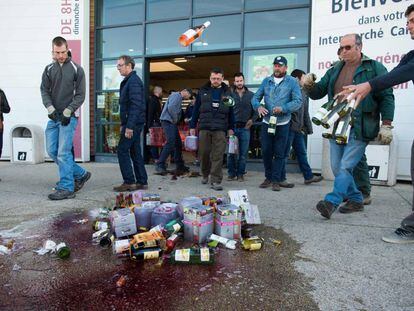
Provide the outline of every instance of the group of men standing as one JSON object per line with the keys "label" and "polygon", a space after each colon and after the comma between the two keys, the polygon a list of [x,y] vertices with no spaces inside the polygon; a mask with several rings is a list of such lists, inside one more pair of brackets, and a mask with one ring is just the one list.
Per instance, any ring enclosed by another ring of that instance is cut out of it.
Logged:
{"label": "group of men standing", "polygon": [[[329,219],[337,209],[343,213],[363,211],[363,203],[370,203],[370,185],[365,153],[368,143],[375,139],[386,144],[392,140],[392,123],[394,115],[394,96],[391,86],[414,79],[414,51],[409,52],[389,74],[383,65],[363,54],[361,37],[357,34],[348,34],[341,38],[338,53],[340,61],[336,62],[316,84],[313,76],[300,70],[294,70],[291,75],[287,75],[287,59],[282,56],[275,57],[273,64],[273,75],[264,79],[255,95],[245,87],[243,73],[234,74],[234,85],[230,87],[223,82],[224,72],[219,68],[213,68],[210,72],[209,81],[199,89],[190,122],[190,135],[195,135],[198,129],[202,184],[209,184],[213,190],[222,190],[222,165],[226,147],[226,136],[236,135],[240,144],[238,157],[228,156],[228,180],[244,181],[251,126],[259,117],[263,117],[260,136],[266,180],[259,187],[280,191],[281,187],[290,188],[294,186],[286,180],[286,162],[292,145],[295,150],[306,184],[322,181],[321,177],[313,175],[307,160],[304,135],[313,133],[308,111],[307,96],[315,100],[326,96],[330,99],[339,94],[344,99],[350,91],[359,104],[352,114],[352,126],[349,139],[346,145],[338,145],[331,138],[330,143],[331,168],[335,176],[333,190],[315,206],[322,216]],[[92,175],[73,161],[72,142],[77,123],[76,112],[85,99],[85,81],[83,69],[68,56],[68,47],[65,38],[57,37],[52,41],[52,51],[54,62],[45,68],[42,78],[41,90],[43,103],[47,110],[49,119],[46,130],[47,151],[52,159],[58,164],[60,179],[56,186],[56,191],[48,196],[53,200],[72,198]],[[118,158],[124,184],[114,188],[117,192],[148,188],[148,179],[140,149],[141,145],[140,138],[146,119],[146,105],[143,99],[143,83],[134,70],[135,62],[130,56],[122,55],[117,62],[117,69],[124,78],[120,86],[121,136],[118,147]],[[192,90],[187,88],[170,95],[160,114],[160,118],[167,140],[157,163],[156,171],[163,173],[166,169],[165,161],[173,151],[177,170],[188,171],[181,156],[181,140],[178,132],[177,123],[180,117],[182,100],[191,98]],[[386,242],[399,243],[414,242],[414,214],[410,214],[392,236],[383,238]],[[412,39],[414,39],[414,4],[406,9],[407,25]],[[414,181],[414,142],[411,163],[412,177]],[[227,104],[229,96],[235,100],[235,106]]]}

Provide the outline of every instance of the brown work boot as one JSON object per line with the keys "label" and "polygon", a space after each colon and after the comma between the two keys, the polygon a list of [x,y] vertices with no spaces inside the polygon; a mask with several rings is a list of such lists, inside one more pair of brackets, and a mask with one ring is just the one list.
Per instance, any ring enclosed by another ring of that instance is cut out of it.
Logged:
{"label": "brown work boot", "polygon": [[272,183],[272,191],[280,191],[281,190],[280,185],[279,183]]}
{"label": "brown work boot", "polygon": [[137,190],[137,185],[135,184],[129,184],[123,183],[122,185],[114,187],[113,190],[117,192],[120,192],[133,191]]}
{"label": "brown work boot", "polygon": [[323,177],[321,176],[313,176],[312,178],[304,181],[304,184],[307,185],[312,184],[310,183],[315,183],[319,182],[323,180]]}
{"label": "brown work boot", "polygon": [[294,184],[293,183],[289,183],[286,181],[282,181],[284,182],[279,182],[279,186],[285,188],[293,188],[294,186]]}
{"label": "brown work boot", "polygon": [[356,202],[354,201],[348,200],[344,205],[339,208],[339,212],[342,213],[351,213],[356,212],[363,211],[364,207],[363,203]]}
{"label": "brown work boot", "polygon": [[372,199],[370,195],[368,194],[363,194],[363,205],[370,205],[372,203]]}
{"label": "brown work boot", "polygon": [[230,176],[230,174],[227,178],[227,181],[233,181],[237,179],[237,177],[235,176]]}
{"label": "brown work boot", "polygon": [[272,184],[270,180],[266,179],[265,178],[264,182],[263,182],[258,186],[261,188],[267,188],[271,186]]}
{"label": "brown work boot", "polygon": [[323,201],[319,201],[316,207],[322,216],[328,219],[330,219],[331,215],[332,215],[336,208],[334,204],[328,201],[322,200]]}
{"label": "brown work boot", "polygon": [[244,181],[244,176],[242,175],[240,176],[238,176],[237,179],[239,182],[244,182],[245,180]]}
{"label": "brown work boot", "polygon": [[148,188],[148,184],[136,184],[136,190],[147,190]]}
{"label": "brown work boot", "polygon": [[209,180],[208,176],[206,177],[203,176],[202,179],[201,183],[203,184],[207,184]]}

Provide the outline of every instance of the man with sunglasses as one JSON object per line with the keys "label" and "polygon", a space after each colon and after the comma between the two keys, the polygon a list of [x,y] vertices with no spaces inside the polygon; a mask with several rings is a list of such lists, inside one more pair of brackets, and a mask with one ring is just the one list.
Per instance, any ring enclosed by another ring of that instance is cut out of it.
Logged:
{"label": "man with sunglasses", "polygon": [[[367,165],[365,157],[365,149],[369,142],[379,136],[381,143],[390,143],[392,138],[391,129],[391,124],[394,114],[394,98],[392,88],[388,88],[370,95],[362,103],[352,114],[352,126],[348,143],[344,145],[339,145],[331,138],[330,143],[331,168],[335,176],[333,191],[325,196],[324,200],[320,201],[316,207],[323,217],[330,219],[331,215],[346,198],[347,202],[338,209],[342,213],[349,213],[363,211],[363,195],[357,187],[352,173],[358,165],[363,166],[361,170],[367,173]],[[344,86],[351,84],[364,82],[387,73],[386,68],[380,63],[362,54],[362,38],[357,34],[348,34],[341,38],[339,51],[341,60],[330,68],[318,83],[314,83],[313,78],[309,75],[305,78],[304,87],[311,99],[320,99],[326,96],[330,99],[342,91]],[[369,184],[369,177],[366,173],[365,182]],[[346,96],[341,96],[339,102],[344,100]],[[380,116],[383,121],[380,129]],[[357,164],[363,159],[362,164]]]}
{"label": "man with sunglasses", "polygon": [[[349,91],[353,91],[352,97],[361,100],[369,96],[385,89],[412,80],[414,84],[414,50],[412,50],[403,57],[398,65],[391,71],[387,74],[357,85],[345,86]],[[382,240],[389,243],[402,244],[414,243],[414,192],[413,190],[412,213],[401,221],[401,227],[396,229],[390,236],[383,237]],[[407,19],[407,26],[412,40],[414,40],[414,4],[412,4],[405,10],[405,16]],[[414,188],[414,140],[413,142],[411,152],[411,177],[413,186]]]}

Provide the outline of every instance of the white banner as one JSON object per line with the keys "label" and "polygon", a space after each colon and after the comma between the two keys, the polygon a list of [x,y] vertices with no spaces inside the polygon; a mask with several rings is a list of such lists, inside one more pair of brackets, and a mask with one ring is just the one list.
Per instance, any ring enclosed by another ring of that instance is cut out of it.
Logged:
{"label": "white banner", "polygon": [[[398,64],[402,56],[413,48],[413,42],[406,27],[406,20],[404,13],[407,7],[414,2],[413,0],[406,1],[384,0],[313,0],[312,5],[310,71],[315,73],[319,80],[330,67],[332,63],[337,60],[337,52],[341,36],[351,33],[357,33],[361,35],[363,40],[363,47],[362,52],[369,57],[382,63],[389,71]],[[394,133],[398,141],[398,162],[397,173],[399,179],[410,179],[410,158],[411,146],[414,136],[414,89],[411,81],[394,87],[395,102],[396,106],[394,120]],[[314,135],[310,136],[309,143],[309,155],[312,168],[321,169],[322,153],[322,145],[321,128],[314,126]],[[327,98],[317,101],[311,101],[310,108],[311,116],[325,102]]]}

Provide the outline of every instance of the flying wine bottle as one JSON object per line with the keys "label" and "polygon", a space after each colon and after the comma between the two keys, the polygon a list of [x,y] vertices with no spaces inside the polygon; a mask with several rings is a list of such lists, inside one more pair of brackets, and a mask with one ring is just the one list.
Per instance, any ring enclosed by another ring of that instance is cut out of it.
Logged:
{"label": "flying wine bottle", "polygon": [[200,37],[203,32],[206,28],[210,26],[211,22],[207,21],[201,25],[197,26],[194,27],[189,29],[180,36],[178,41],[183,47],[187,47],[188,46],[195,40],[199,37]]}

